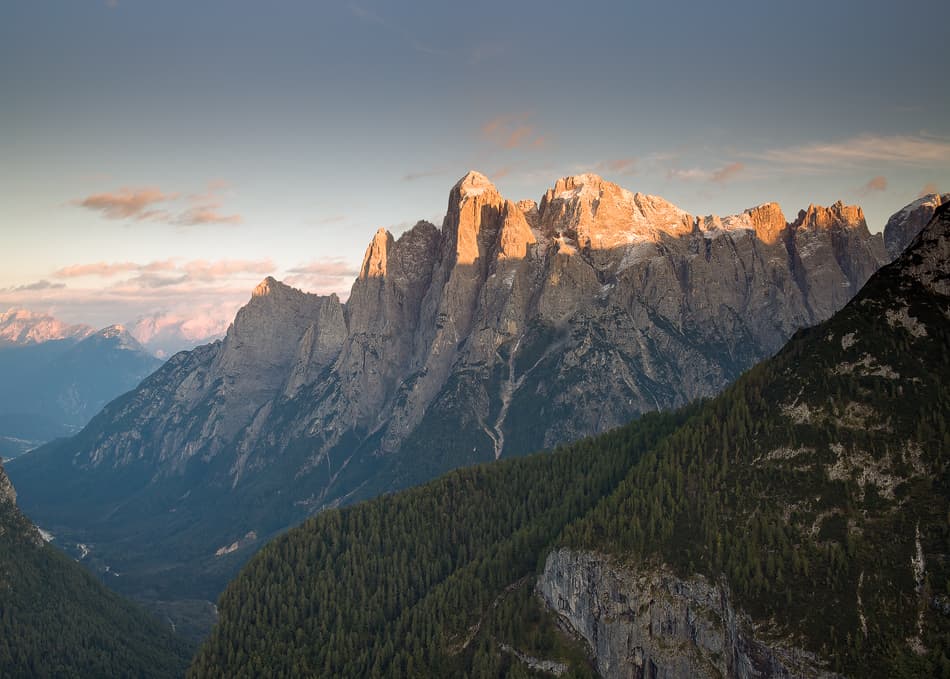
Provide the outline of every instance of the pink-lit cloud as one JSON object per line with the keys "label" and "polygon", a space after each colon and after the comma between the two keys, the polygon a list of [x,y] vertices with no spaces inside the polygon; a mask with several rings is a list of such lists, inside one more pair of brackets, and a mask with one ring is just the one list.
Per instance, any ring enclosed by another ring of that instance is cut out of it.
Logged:
{"label": "pink-lit cloud", "polygon": [[873,177],[865,184],[861,188],[860,192],[865,195],[875,193],[879,193],[885,191],[888,186],[888,180],[882,175],[878,175]]}
{"label": "pink-lit cloud", "polygon": [[830,142],[814,142],[769,150],[757,155],[761,159],[781,164],[805,167],[851,167],[872,163],[878,164],[887,163],[905,166],[925,167],[938,165],[945,166],[950,162],[950,140],[922,135],[862,135],[838,141]]}
{"label": "pink-lit cloud", "polygon": [[149,209],[153,206],[177,199],[177,194],[168,194],[155,187],[137,188],[122,187],[116,191],[95,194],[72,202],[78,206],[101,212],[104,217],[111,219],[129,219],[142,220],[151,219],[164,214],[161,210]]}
{"label": "pink-lit cloud", "polygon": [[745,165],[740,162],[733,162],[718,168],[710,170],[699,168],[672,168],[667,170],[666,177],[671,180],[686,181],[698,181],[722,184],[729,182],[745,170]]}
{"label": "pink-lit cloud", "polygon": [[932,182],[929,182],[923,186],[917,196],[919,198],[934,194],[939,194],[940,192],[936,183]]}
{"label": "pink-lit cloud", "polygon": [[481,127],[481,136],[495,145],[507,150],[526,147],[535,148],[543,147],[546,143],[546,138],[541,134],[530,120],[532,116],[528,113],[517,113],[519,114],[503,115],[497,116],[485,122]]}
{"label": "pink-lit cloud", "polygon": [[710,177],[710,181],[717,183],[724,183],[729,181],[739,174],[745,169],[745,165],[740,162],[733,162],[713,171]]}
{"label": "pink-lit cloud", "polygon": [[176,225],[189,226],[211,224],[230,224],[235,225],[243,223],[243,217],[239,214],[222,214],[215,205],[205,205],[188,209],[176,216],[173,221]]}
{"label": "pink-lit cloud", "polygon": [[[133,188],[123,187],[115,191],[99,193],[72,201],[73,205],[99,212],[107,219],[163,222],[180,226],[192,226],[212,224],[229,224],[234,225],[243,223],[242,214],[222,211],[223,199],[220,192],[228,188],[229,184],[223,180],[208,181],[207,191],[188,194],[183,197],[178,193],[165,192],[156,187]],[[180,202],[185,202],[187,207],[182,206]]]}
{"label": "pink-lit cloud", "polygon": [[65,284],[58,282],[52,282],[46,279],[42,279],[31,283],[12,287],[0,290],[0,292],[14,293],[21,292],[31,292],[65,288]]}

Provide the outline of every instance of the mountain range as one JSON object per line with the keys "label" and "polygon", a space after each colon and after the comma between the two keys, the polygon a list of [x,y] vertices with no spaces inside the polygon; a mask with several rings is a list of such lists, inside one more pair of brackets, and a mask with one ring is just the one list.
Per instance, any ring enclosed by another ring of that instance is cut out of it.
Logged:
{"label": "mountain range", "polygon": [[319,511],[413,485],[455,467],[524,454],[608,430],[647,412],[672,408],[718,392],[747,368],[777,351],[798,329],[823,321],[845,305],[898,245],[939,198],[894,215],[883,237],[869,232],[859,207],[810,205],[789,222],[773,202],[727,217],[694,217],[661,198],[627,191],[592,174],[558,180],[539,202],[505,200],[485,176],[471,171],[451,189],[442,228],[421,221],[397,239],[383,229],[373,237],[348,300],[308,294],[267,278],[238,313],[223,340],[174,356],[133,391],[112,401],[77,436],[48,445],[9,465],[27,512],[71,549],[95,567],[123,572],[115,587],[149,600],[210,599],[263,540]]}
{"label": "mountain range", "polygon": [[4,378],[0,384],[0,457],[10,459],[49,440],[76,433],[107,403],[119,395],[136,387],[142,379],[159,367],[163,362],[149,353],[121,326],[111,326],[95,331],[86,326],[68,326],[50,317],[17,310],[0,315],[0,373]]}
{"label": "mountain range", "polygon": [[950,456],[950,204],[942,206],[899,258],[873,275],[857,296],[829,320],[796,333],[779,353],[747,372],[719,396],[676,412],[648,415],[619,429],[542,454],[457,470],[423,486],[345,508],[325,511],[270,543],[253,558],[220,598],[220,621],[189,670],[194,677],[273,676],[634,677],[950,677]]}

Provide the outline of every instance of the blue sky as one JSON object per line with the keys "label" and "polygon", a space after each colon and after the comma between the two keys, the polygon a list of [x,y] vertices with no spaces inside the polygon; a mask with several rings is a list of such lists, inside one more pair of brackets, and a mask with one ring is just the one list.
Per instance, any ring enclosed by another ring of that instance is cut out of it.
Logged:
{"label": "blue sky", "polygon": [[661,195],[695,214],[729,214],[776,199],[790,219],[807,204],[839,200],[864,206],[871,230],[880,230],[889,215],[927,189],[950,190],[950,94],[944,84],[950,49],[936,27],[946,8],[938,2],[627,2],[333,3],[293,1],[26,0],[3,3],[0,21],[0,307],[25,306],[98,326],[159,312],[228,319],[256,282],[270,273],[311,291],[346,291],[372,233],[381,225],[398,232],[419,219],[441,220],[450,186],[470,168],[487,173],[508,198],[538,198],[558,177],[591,170],[636,191]]}

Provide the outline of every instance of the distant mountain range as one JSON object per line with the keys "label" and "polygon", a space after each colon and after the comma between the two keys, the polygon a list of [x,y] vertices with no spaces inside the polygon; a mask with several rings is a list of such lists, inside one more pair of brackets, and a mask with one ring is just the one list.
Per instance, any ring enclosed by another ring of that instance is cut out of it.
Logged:
{"label": "distant mountain range", "polygon": [[327,510],[265,546],[220,597],[220,622],[192,665],[191,677],[276,676],[393,677],[598,676],[612,679],[672,677],[729,678],[937,677],[950,675],[950,255],[950,205],[943,205],[900,257],[873,275],[855,298],[829,320],[797,333],[779,353],[749,371],[717,398],[677,412],[646,416],[615,431],[544,454],[459,470],[426,485],[340,510]]}
{"label": "distant mountain range", "polygon": [[[715,394],[751,365],[777,351],[797,329],[820,322],[845,305],[875,271],[890,259],[884,244],[907,238],[869,233],[860,208],[811,206],[788,222],[776,204],[766,204],[729,217],[694,217],[661,198],[630,192],[590,174],[560,179],[539,203],[507,201],[483,175],[472,172],[453,186],[441,229],[422,221],[397,239],[382,229],[372,240],[347,302],[301,292],[268,278],[256,289],[221,341],[175,356],[133,391],[111,402],[76,437],[46,446],[9,465],[29,514],[69,545],[95,545],[87,561],[123,571],[122,590],[158,599],[211,598],[262,541],[318,511],[409,486],[455,467],[523,454],[605,431],[640,415]],[[914,231],[905,224],[918,208],[891,218],[890,233]]]}
{"label": "distant mountain range", "polygon": [[0,334],[8,340],[0,346],[0,458],[12,458],[48,440],[74,433],[87,423],[107,402],[138,385],[141,380],[160,366],[162,362],[149,353],[121,326],[111,326],[96,332],[85,326],[66,326],[51,318],[25,314],[21,311],[2,315],[6,322],[0,325]]}

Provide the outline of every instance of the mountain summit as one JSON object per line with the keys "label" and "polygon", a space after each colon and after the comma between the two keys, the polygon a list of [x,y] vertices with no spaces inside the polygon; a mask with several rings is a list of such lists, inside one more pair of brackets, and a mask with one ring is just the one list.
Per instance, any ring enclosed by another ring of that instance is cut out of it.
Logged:
{"label": "mountain summit", "polygon": [[[224,340],[174,357],[135,390],[112,402],[76,437],[44,448],[10,467],[26,508],[65,540],[95,544],[101,558],[126,574],[116,586],[155,592],[155,572],[162,572],[166,596],[212,597],[257,541],[314,512],[416,483],[457,466],[526,453],[607,430],[648,411],[672,408],[719,391],[748,367],[779,349],[796,330],[823,320],[842,307],[887,257],[881,235],[870,235],[859,207],[810,207],[789,223],[776,204],[765,204],[738,215],[694,217],[662,198],[631,192],[591,174],[562,178],[536,202],[506,200],[485,176],[471,171],[450,190],[442,228],[423,221],[397,237],[382,229],[372,239],[348,300],[308,294],[267,278],[238,313]],[[133,551],[120,535],[138,542]]]}

